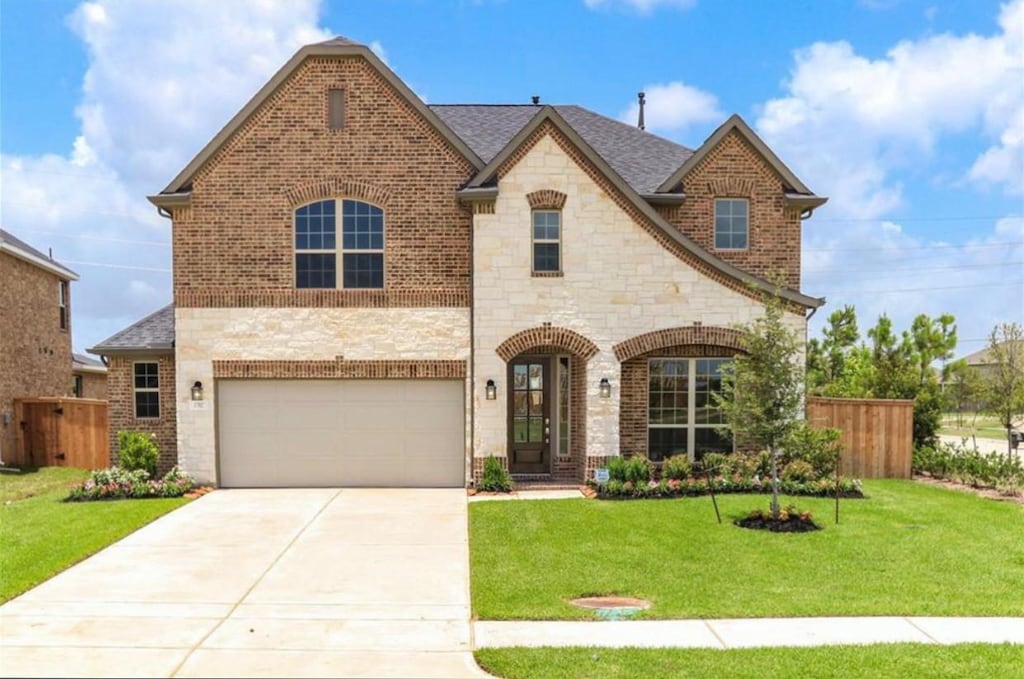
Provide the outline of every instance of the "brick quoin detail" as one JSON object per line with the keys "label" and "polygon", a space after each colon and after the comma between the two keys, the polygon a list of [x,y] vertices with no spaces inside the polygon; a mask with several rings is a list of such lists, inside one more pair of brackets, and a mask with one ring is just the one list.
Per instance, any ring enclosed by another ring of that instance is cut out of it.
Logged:
{"label": "brick quoin detail", "polygon": [[339,360],[213,360],[214,378],[237,379],[465,379],[467,373],[466,362],[461,360]]}
{"label": "brick quoin detail", "polygon": [[472,208],[473,214],[495,214],[495,201],[480,201],[472,203]]}
{"label": "brick quoin detail", "polygon": [[566,194],[555,190],[547,189],[527,193],[526,197],[532,209],[546,209],[561,210],[564,206],[567,198]]}
{"label": "brick quoin detail", "polygon": [[370,184],[351,180],[341,177],[335,177],[293,188],[285,192],[289,205],[294,208],[312,202],[335,198],[349,198],[367,202],[387,209],[391,196],[390,192],[383,188]]}
{"label": "brick quoin detail", "polygon": [[[705,262],[664,233],[662,229],[645,215],[620,191],[549,121],[544,121],[497,170],[499,181],[545,136],[550,136],[561,149],[580,166],[593,181],[632,219],[663,247],[706,277],[730,289],[761,302],[764,291],[728,276]],[[731,262],[753,274],[770,276],[781,272],[785,274],[787,284],[797,290],[799,283],[799,214],[791,210],[796,230],[795,251],[772,259],[767,267],[745,266],[735,257],[728,257],[713,250],[713,197],[705,196],[703,203],[712,205],[708,225],[710,237],[699,239],[698,244],[722,259]],[[738,161],[730,161],[722,174],[729,174],[732,162],[738,162],[737,169],[746,169],[755,160],[748,157]],[[783,197],[781,185],[777,180],[774,184],[774,202],[781,211]],[[753,257],[763,257],[754,244],[752,235],[751,251],[742,253],[753,263]],[[794,303],[786,303],[785,308],[796,313],[804,313],[803,307]],[[679,214],[686,214],[688,219],[692,211],[680,209]],[[699,195],[701,186],[694,186],[692,191]],[[706,157],[697,168],[708,166]],[[694,237],[688,230],[680,229],[689,236]],[[752,222],[760,216],[752,214]],[[792,268],[795,257],[795,274]],[[716,149],[724,145],[724,140]],[[687,202],[691,198],[688,191]]]}
{"label": "brick quoin detail", "polygon": [[565,328],[544,326],[530,329],[519,332],[502,342],[496,349],[496,353],[506,362],[527,351],[539,347],[553,347],[562,349],[571,354],[587,361],[599,352],[598,347],[591,341],[579,333]]}
{"label": "brick quoin detail", "polygon": [[643,334],[614,345],[613,350],[618,360],[622,362],[652,351],[680,345],[711,345],[729,348],[740,352],[744,351],[742,333],[731,328],[692,326],[665,329]]}

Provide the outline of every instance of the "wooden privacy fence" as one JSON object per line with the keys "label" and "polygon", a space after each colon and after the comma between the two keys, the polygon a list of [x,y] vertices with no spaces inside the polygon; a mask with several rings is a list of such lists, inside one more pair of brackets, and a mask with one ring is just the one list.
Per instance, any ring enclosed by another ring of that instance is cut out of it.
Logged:
{"label": "wooden privacy fence", "polygon": [[30,399],[14,399],[15,421],[19,424],[16,435],[15,458],[4,462],[17,466],[63,466],[90,469],[106,468],[110,464],[107,402],[102,400],[71,398],[34,398]]}
{"label": "wooden privacy fence", "polygon": [[807,420],[809,425],[816,428],[834,428],[842,431],[842,451],[840,469],[843,475],[858,478],[911,478],[913,427],[913,400],[855,399],[808,397],[806,405]]}

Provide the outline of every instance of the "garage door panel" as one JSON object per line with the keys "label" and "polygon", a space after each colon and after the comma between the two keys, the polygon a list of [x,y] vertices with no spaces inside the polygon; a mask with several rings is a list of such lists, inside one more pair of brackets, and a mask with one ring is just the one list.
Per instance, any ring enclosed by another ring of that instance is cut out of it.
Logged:
{"label": "garage door panel", "polygon": [[218,384],[218,424],[220,483],[225,487],[339,486],[461,486],[464,481],[464,381],[412,380],[225,380]]}

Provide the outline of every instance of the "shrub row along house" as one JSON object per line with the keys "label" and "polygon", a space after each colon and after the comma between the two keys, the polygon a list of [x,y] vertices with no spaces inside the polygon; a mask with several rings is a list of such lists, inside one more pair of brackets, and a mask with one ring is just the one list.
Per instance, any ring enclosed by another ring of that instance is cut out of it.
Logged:
{"label": "shrub row along house", "polygon": [[696,151],[574,105],[426,105],[365,46],[338,38],[302,48],[161,192],[149,198],[173,224],[173,303],[90,350],[110,358],[111,428],[153,431],[160,441],[163,467],[177,462],[201,481],[226,486],[355,485],[460,486],[478,477],[487,456],[495,456],[519,479],[578,483],[616,454],[645,453],[657,460],[669,454],[731,449],[732,443],[718,434],[708,395],[719,386],[718,367],[739,349],[735,325],[764,313],[758,289],[782,276],[787,325],[805,333],[807,313],[824,302],[799,292],[801,221],[826,200],[809,190],[737,115],[730,118]]}

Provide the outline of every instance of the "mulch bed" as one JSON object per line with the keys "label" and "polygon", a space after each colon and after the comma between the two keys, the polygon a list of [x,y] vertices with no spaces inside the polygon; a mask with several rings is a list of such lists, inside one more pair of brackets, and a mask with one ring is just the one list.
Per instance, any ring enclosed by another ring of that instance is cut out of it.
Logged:
{"label": "mulch bed", "polygon": [[776,532],[797,533],[821,530],[819,526],[809,519],[804,519],[796,515],[791,515],[787,518],[776,520],[769,516],[753,515],[734,521],[735,525],[744,528]]}
{"label": "mulch bed", "polygon": [[929,485],[937,486],[952,490],[972,493],[981,497],[993,500],[1007,502],[1014,502],[1020,504],[1024,504],[1024,492],[1013,495],[1009,495],[1002,493],[995,489],[990,487],[978,487],[960,483],[952,480],[935,478],[927,475],[915,474],[913,478],[915,481]]}

